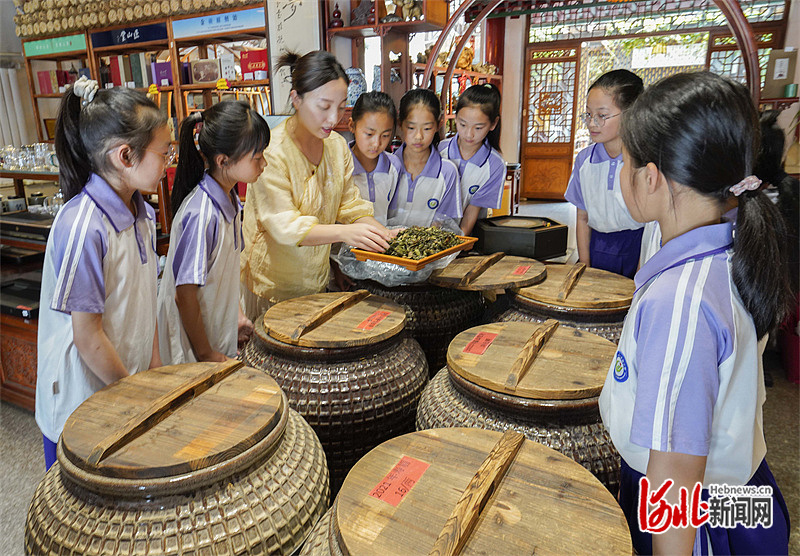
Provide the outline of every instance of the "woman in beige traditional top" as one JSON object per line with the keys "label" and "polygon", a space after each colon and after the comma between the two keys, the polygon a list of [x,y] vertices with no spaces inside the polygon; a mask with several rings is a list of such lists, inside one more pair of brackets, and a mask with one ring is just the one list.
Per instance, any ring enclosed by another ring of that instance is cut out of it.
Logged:
{"label": "woman in beige traditional top", "polygon": [[268,168],[248,190],[243,229],[245,249],[242,254],[241,269],[243,310],[250,319],[258,318],[271,304],[287,299],[323,291],[328,283],[330,270],[329,256],[331,243],[340,242],[371,251],[384,251],[393,234],[374,219],[372,203],[362,199],[352,178],[353,162],[346,140],[332,129],[343,116],[349,81],[342,67],[330,52],[316,51],[301,57],[288,53],[279,59],[279,66],[287,65],[292,68],[292,87],[290,98],[296,113],[273,130],[270,144],[264,153]]}

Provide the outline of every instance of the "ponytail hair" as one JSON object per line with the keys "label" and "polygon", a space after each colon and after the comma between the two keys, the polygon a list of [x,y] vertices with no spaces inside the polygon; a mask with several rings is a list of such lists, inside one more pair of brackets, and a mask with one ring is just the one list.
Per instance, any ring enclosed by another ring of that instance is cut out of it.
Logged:
{"label": "ponytail hair", "polygon": [[98,90],[93,100],[83,107],[81,100],[69,87],[62,97],[56,123],[55,138],[55,148],[59,161],[59,180],[61,191],[67,201],[80,192],[93,172],[105,177],[113,172],[113,167],[107,157],[108,151],[125,143],[131,148],[132,163],[142,158],[156,131],[167,123],[167,118],[152,101],[142,93],[131,89],[119,87]]}
{"label": "ponytail hair", "polygon": [[459,96],[455,110],[456,114],[464,107],[477,107],[485,114],[491,123],[497,122],[497,125],[488,133],[486,138],[493,149],[500,151],[501,124],[500,119],[501,95],[499,90],[494,84],[487,83],[470,86]]}
{"label": "ponytail hair", "polygon": [[407,119],[412,109],[421,104],[432,113],[434,119],[437,123],[437,130],[434,136],[432,143],[435,148],[441,140],[439,132],[439,125],[442,114],[442,109],[439,99],[434,92],[429,89],[421,88],[408,90],[401,98],[399,109],[399,122],[401,123]]}
{"label": "ponytail hair", "polygon": [[[731,188],[753,173],[753,166],[758,146],[759,127],[757,113],[752,99],[744,86],[709,72],[679,74],[663,79],[647,89],[623,115],[621,136],[634,168],[641,168],[652,161],[669,180],[691,188],[703,195],[717,200],[721,206],[732,196]],[[778,210],[764,194],[757,190],[740,193],[734,240],[732,263],[733,279],[746,308],[753,318],[758,337],[762,336],[782,320],[789,308],[789,284],[784,241],[785,224]]]}
{"label": "ponytail hair", "polygon": [[310,52],[302,56],[297,53],[289,51],[283,53],[279,58],[277,64],[277,68],[288,67],[291,72],[291,87],[301,97],[307,93],[320,87],[331,81],[342,79],[349,85],[350,80],[341,64],[337,61],[334,55],[325,51],[320,50]]}
{"label": "ponytail hair", "polygon": [[179,157],[171,197],[172,210],[174,215],[183,201],[202,178],[207,164],[209,172],[216,170],[216,157],[220,154],[228,156],[231,162],[235,163],[248,155],[252,156],[266,148],[270,139],[270,130],[265,120],[245,101],[223,101],[203,111],[196,112],[187,117],[181,124],[179,138]]}

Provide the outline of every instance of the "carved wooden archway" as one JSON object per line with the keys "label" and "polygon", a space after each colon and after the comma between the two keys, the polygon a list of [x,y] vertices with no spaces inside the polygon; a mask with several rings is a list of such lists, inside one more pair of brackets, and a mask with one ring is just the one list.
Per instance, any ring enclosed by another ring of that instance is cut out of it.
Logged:
{"label": "carved wooden archway", "polygon": [[[758,104],[760,96],[760,75],[756,42],[752,29],[743,13],[739,2],[735,0],[714,0],[714,2],[726,17],[727,22],[739,45],[743,57],[748,85],[755,104]],[[440,101],[444,107],[444,101],[449,93],[450,83],[458,59],[469,38],[474,30],[503,0],[489,0],[485,7],[473,21],[453,51],[445,76]],[[428,58],[422,83],[430,83],[436,60],[447,36],[461,16],[472,6],[482,0],[465,0],[447,22]]]}

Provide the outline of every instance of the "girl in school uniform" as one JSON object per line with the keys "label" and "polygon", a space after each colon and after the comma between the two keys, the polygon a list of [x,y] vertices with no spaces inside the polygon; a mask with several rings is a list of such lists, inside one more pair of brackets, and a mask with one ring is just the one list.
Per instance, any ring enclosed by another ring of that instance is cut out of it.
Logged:
{"label": "girl in school uniform", "polygon": [[469,87],[459,96],[456,108],[456,136],[440,141],[438,149],[443,158],[453,161],[459,168],[463,213],[461,228],[464,235],[470,235],[477,219],[487,217],[489,207],[496,210],[501,207],[506,171],[506,164],[499,152],[501,95],[496,86],[487,83]]}
{"label": "girl in school uniform", "polygon": [[190,116],[181,124],[179,159],[172,191],[173,219],[169,249],[158,297],[159,342],[162,360],[166,365],[198,361],[222,361],[236,356],[240,338],[244,341],[252,330],[252,324],[239,310],[239,257],[243,247],[241,224],[242,205],[234,188],[237,182],[252,183],[260,176],[265,166],[263,152],[269,142],[270,132],[265,120],[245,102],[225,101]]}
{"label": "girl in school uniform", "polygon": [[639,77],[627,70],[614,70],[599,77],[589,88],[587,99],[587,111],[582,117],[594,144],[582,150],[576,158],[571,177],[564,197],[577,207],[576,235],[579,260],[589,266],[632,277],[638,268],[643,225],[632,218],[623,200],[619,184],[619,179],[622,163],[621,116],[643,90],[643,83]]}
{"label": "girl in school uniform", "polygon": [[241,259],[242,301],[246,316],[252,320],[263,314],[273,302],[324,291],[329,281],[330,267],[329,260],[330,244],[338,242],[373,251],[385,251],[393,234],[374,218],[372,204],[362,198],[353,180],[353,160],[346,140],[333,130],[344,113],[349,78],[331,53],[314,51],[302,57],[287,53],[280,58],[279,65],[292,67],[292,89],[289,96],[296,113],[272,130],[270,144],[264,154],[269,169],[249,188],[243,226],[245,246]]}
{"label": "girl in school uniform", "polygon": [[[758,189],[760,181],[752,175],[758,140],[758,120],[752,100],[745,87],[708,72],[670,76],[648,89],[624,115],[622,191],[627,206],[636,221],[658,221],[663,245],[636,273],[634,299],[625,321],[615,360],[611,366],[599,401],[602,419],[622,457],[620,503],[627,517],[637,553],[714,554],[786,554],[788,549],[788,515],[785,503],[766,462],[762,415],[765,392],[761,355],[767,334],[787,312],[789,287],[783,241],[779,240],[785,226],[776,208]],[[699,527],[671,528],[655,536],[643,530],[638,519],[641,478],[649,480],[649,494],[658,490],[667,479],[675,481],[664,500],[677,505],[681,486],[690,492],[701,482],[703,500],[710,501],[707,489],[712,484],[770,486],[771,526],[711,527],[709,521]],[[735,225],[722,217],[732,196],[739,200]]]}
{"label": "girl in school uniform", "polygon": [[35,419],[42,432],[46,465],[48,469],[56,459],[56,443],[70,414],[93,393],[118,379],[160,364],[156,325],[157,256],[155,250],[154,210],[146,203],[142,194],[152,194],[174,157],[165,115],[144,94],[124,88],[98,90],[97,82],[81,78],[63,95],[56,126],[55,148],[60,162],[59,184],[67,202],[55,218],[47,243],[42,279],[37,349],[38,354]]}
{"label": "girl in school uniform", "polygon": [[385,151],[393,136],[397,117],[397,110],[390,96],[382,92],[366,92],[359,97],[353,108],[349,127],[355,138],[350,145],[354,164],[353,179],[359,189],[362,198],[373,203],[374,218],[385,225],[387,218],[388,205],[394,194],[402,167],[397,157]]}
{"label": "girl in school uniform", "polygon": [[439,138],[438,130],[441,118],[441,106],[435,94],[428,89],[413,89],[404,94],[400,102],[399,115],[403,144],[396,153],[403,166],[396,192],[388,208],[389,224],[400,226],[429,226],[448,217],[459,221],[463,215],[459,184],[458,170],[453,162],[442,158],[437,149]]}

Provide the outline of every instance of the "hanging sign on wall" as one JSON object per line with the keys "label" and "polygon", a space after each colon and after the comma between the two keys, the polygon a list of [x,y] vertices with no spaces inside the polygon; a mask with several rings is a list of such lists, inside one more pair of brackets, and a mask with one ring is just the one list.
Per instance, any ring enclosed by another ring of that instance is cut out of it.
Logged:
{"label": "hanging sign on wall", "polygon": [[24,49],[25,56],[29,57],[43,55],[49,55],[82,50],[86,50],[86,42],[84,33],[79,34],[25,42]]}
{"label": "hanging sign on wall", "polygon": [[173,35],[175,39],[204,36],[255,29],[263,29],[265,25],[265,9],[260,7],[231,12],[184,19],[173,20],[172,25]]}
{"label": "hanging sign on wall", "polygon": [[321,48],[319,31],[320,27],[318,3],[299,0],[267,0],[267,12],[269,27],[270,89],[274,114],[286,114],[290,113],[289,96],[291,88],[291,76],[288,68],[275,69],[276,61],[283,52],[291,51],[302,55]]}

